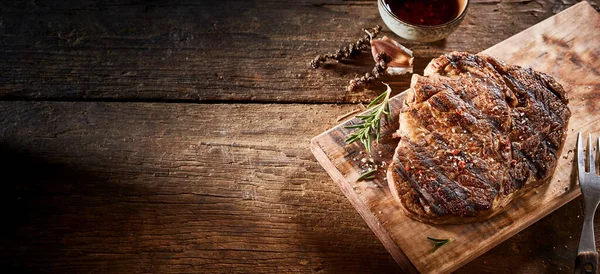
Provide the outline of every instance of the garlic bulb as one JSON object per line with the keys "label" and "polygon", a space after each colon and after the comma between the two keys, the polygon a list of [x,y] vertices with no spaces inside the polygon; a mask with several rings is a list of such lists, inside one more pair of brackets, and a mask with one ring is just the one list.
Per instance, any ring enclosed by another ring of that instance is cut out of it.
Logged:
{"label": "garlic bulb", "polygon": [[371,40],[371,50],[373,58],[377,63],[377,56],[383,52],[392,59],[387,64],[386,73],[390,75],[399,75],[413,72],[413,52],[396,41],[386,36],[382,37],[384,38],[374,39]]}

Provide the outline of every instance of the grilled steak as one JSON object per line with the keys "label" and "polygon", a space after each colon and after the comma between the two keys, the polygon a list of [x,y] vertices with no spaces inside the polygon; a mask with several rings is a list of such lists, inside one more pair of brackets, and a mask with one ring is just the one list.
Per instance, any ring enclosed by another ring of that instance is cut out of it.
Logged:
{"label": "grilled steak", "polygon": [[420,221],[432,223],[465,223],[486,219],[502,211],[505,206],[528,190],[548,181],[554,171],[564,143],[570,113],[567,96],[563,88],[550,76],[533,70],[506,64],[502,61],[488,56],[454,52],[432,60],[426,68],[423,76],[414,75],[400,114],[399,142],[387,174],[391,190],[409,216]]}

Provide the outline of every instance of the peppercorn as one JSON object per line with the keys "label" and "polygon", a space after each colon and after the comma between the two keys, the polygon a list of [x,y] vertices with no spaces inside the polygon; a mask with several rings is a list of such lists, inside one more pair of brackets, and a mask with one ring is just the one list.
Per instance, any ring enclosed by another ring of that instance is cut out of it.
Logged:
{"label": "peppercorn", "polygon": [[362,51],[370,48],[371,39],[375,38],[381,30],[381,26],[377,25],[376,27],[369,29],[363,29],[364,32],[366,32],[365,36],[359,39],[353,43],[343,47],[339,49],[334,53],[319,55],[313,59],[310,63],[311,67],[316,68],[320,67],[326,60],[331,59],[339,61],[345,58],[351,59],[358,55]]}

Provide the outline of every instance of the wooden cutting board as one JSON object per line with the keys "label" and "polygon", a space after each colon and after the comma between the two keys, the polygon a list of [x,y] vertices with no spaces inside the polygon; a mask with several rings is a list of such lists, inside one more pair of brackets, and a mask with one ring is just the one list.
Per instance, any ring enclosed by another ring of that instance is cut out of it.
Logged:
{"label": "wooden cutting board", "polygon": [[[554,76],[569,93],[569,106],[572,112],[565,147],[550,183],[526,194],[510,205],[506,211],[491,219],[483,222],[459,225],[431,225],[418,222],[405,216],[392,196],[385,180],[385,167],[379,168],[375,180],[356,181],[369,159],[382,166],[390,162],[397,142],[389,136],[398,128],[397,116],[405,93],[395,96],[391,101],[391,107],[396,119],[382,128],[382,141],[372,148],[372,153],[368,154],[360,143],[345,144],[344,139],[351,131],[343,128],[348,122],[339,125],[311,140],[311,149],[316,158],[406,273],[447,273],[455,270],[580,195],[574,175],[573,154],[576,143],[577,132],[592,133],[594,137],[600,135],[600,16],[588,3],[584,1],[484,51],[484,53],[504,60],[511,64],[530,67]],[[432,243],[426,237],[451,238],[455,240],[432,253]]]}

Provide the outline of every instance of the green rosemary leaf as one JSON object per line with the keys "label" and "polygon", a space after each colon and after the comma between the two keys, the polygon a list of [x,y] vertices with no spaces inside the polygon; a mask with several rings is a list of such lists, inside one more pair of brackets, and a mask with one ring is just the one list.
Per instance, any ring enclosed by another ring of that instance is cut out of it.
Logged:
{"label": "green rosemary leaf", "polygon": [[392,121],[393,119],[390,108],[389,101],[386,105],[386,112],[388,121]]}
{"label": "green rosemary leaf", "polygon": [[347,129],[356,129],[356,131],[346,138],[345,142],[349,144],[360,140],[360,141],[364,146],[367,152],[371,152],[371,136],[374,131],[378,144],[381,137],[381,120],[382,116],[385,116],[386,120],[391,121],[391,114],[389,100],[392,90],[389,85],[384,83],[387,87],[386,91],[375,98],[368,106],[368,108],[373,110],[366,114],[355,116],[362,121],[355,125],[344,126]]}
{"label": "green rosemary leaf", "polygon": [[366,179],[371,179],[375,178],[374,174],[377,170],[378,169],[374,169],[363,173],[357,178],[357,182],[358,181]]}
{"label": "green rosemary leaf", "polygon": [[360,139],[361,136],[358,134],[354,134],[356,135],[351,135],[347,137],[345,141],[346,143],[350,143],[355,142],[355,141]]}
{"label": "green rosemary leaf", "polygon": [[386,92],[385,92],[381,94],[373,100],[367,105],[367,108],[369,108],[377,104],[382,99],[386,96]]}
{"label": "green rosemary leaf", "polygon": [[367,152],[371,151],[371,137],[374,131],[378,143],[381,136],[381,120],[383,115],[386,119],[386,120],[391,121],[391,114],[389,102],[389,98],[391,93],[391,89],[388,85],[384,83],[387,87],[386,91],[375,98],[372,102],[368,104],[368,108],[373,110],[366,114],[355,116],[362,121],[355,125],[345,126],[346,129],[355,129],[357,130],[346,138],[345,143],[351,143],[360,140]]}
{"label": "green rosemary leaf", "polygon": [[370,135],[366,138],[362,137],[361,141],[363,144],[366,150],[369,152],[371,151]]}
{"label": "green rosemary leaf", "polygon": [[344,127],[344,128],[349,129],[357,128],[361,128],[364,127],[360,124],[355,125],[345,126]]}
{"label": "green rosemary leaf", "polygon": [[444,245],[449,243],[453,241],[453,239],[438,239],[430,237],[427,237],[428,240],[432,241],[434,248],[429,252],[433,253],[438,250],[438,249]]}

